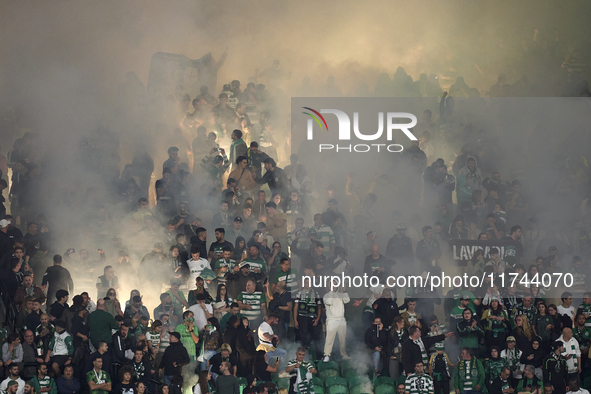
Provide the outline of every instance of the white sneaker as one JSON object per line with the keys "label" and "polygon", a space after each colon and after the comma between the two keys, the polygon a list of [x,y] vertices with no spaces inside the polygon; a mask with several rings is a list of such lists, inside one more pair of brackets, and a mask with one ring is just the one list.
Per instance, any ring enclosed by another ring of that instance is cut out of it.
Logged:
{"label": "white sneaker", "polygon": [[327,363],[328,362],[329,362],[330,359],[328,355],[326,355],[325,357],[324,355],[323,362]]}
{"label": "white sneaker", "polygon": [[350,356],[346,355],[342,356],[342,359],[345,360],[350,360],[351,358]]}

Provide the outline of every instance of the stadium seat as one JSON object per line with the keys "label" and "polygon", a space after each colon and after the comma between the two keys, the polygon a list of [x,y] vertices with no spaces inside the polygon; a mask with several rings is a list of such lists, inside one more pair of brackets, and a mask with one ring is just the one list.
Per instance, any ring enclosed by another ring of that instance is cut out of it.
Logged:
{"label": "stadium seat", "polygon": [[290,382],[290,378],[279,378],[277,382],[276,381],[277,389],[279,389],[284,388],[289,390]]}
{"label": "stadium seat", "polygon": [[314,385],[316,385],[324,387],[324,383],[323,380],[316,376],[315,377],[314,375],[313,380]]}
{"label": "stadium seat", "polygon": [[314,385],[314,394],[325,394],[324,388],[325,387],[321,386]]}
{"label": "stadium seat", "polygon": [[347,382],[344,378],[340,377],[331,377],[326,380],[325,386],[326,388],[325,393],[330,394],[348,394],[348,389]]}
{"label": "stadium seat", "polygon": [[349,389],[351,394],[361,394],[366,392],[371,391],[372,385],[371,380],[365,375],[360,376],[355,376],[349,379],[348,380]]}
{"label": "stadium seat", "polygon": [[331,377],[327,379],[325,383],[325,387],[328,388],[332,386],[332,385],[339,384],[346,386],[347,386],[347,380],[341,377]]}
{"label": "stadium seat", "polygon": [[380,376],[373,379],[374,391],[375,394],[391,394],[395,392],[395,385],[393,380],[390,377]]}
{"label": "stadium seat", "polygon": [[353,365],[352,360],[343,360],[340,366],[341,371],[345,371],[350,369],[354,369]]}
{"label": "stadium seat", "polygon": [[339,375],[339,370],[338,365],[335,361],[330,361],[326,363],[323,362],[318,364],[318,374],[320,378],[325,382],[327,378],[340,376]]}
{"label": "stadium seat", "polygon": [[341,376],[345,378],[348,382],[351,378],[356,377],[359,375],[358,372],[352,369],[342,370]]}
{"label": "stadium seat", "polygon": [[240,389],[240,394],[242,394],[247,385],[247,381],[246,378],[242,377],[238,377],[238,382]]}

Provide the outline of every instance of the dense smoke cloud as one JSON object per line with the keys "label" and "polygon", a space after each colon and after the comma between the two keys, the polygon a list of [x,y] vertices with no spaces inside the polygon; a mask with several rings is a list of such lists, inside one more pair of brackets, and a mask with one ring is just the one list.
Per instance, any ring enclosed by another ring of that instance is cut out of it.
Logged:
{"label": "dense smoke cloud", "polygon": [[[279,103],[279,111],[286,119],[280,126],[282,136],[287,136],[289,97],[295,95],[323,95],[327,77],[333,76],[343,95],[370,95],[378,92],[386,72],[388,82],[400,66],[416,81],[422,73],[437,75],[444,90],[461,75],[471,87],[487,92],[501,71],[512,84],[525,74],[533,81],[542,80],[551,87],[565,80],[552,73],[569,54],[584,62],[588,53],[579,52],[588,45],[590,27],[585,18],[591,6],[586,2],[553,3],[521,2],[470,3],[462,1],[374,2],[370,7],[360,2],[309,2],[287,3],[250,1],[230,3],[206,2],[107,2],[22,2],[5,4],[0,21],[4,39],[0,44],[0,104],[4,110],[1,144],[4,153],[24,129],[38,132],[42,155],[34,161],[41,162],[46,180],[44,184],[46,211],[54,223],[59,251],[81,242],[91,248],[103,247],[97,239],[87,239],[77,225],[93,226],[102,220],[97,208],[108,194],[107,178],[122,170],[140,147],[152,155],[157,179],[169,144],[160,134],[171,127],[122,105],[120,90],[131,70],[143,85],[147,84],[151,56],[157,52],[181,54],[191,59],[198,59],[210,52],[217,62],[227,46],[228,57],[218,73],[217,94],[222,84],[238,78],[245,85],[258,72],[263,73],[279,58],[283,73],[276,86],[269,86]],[[520,156],[522,168],[541,156],[543,161],[551,147],[529,145],[526,156]],[[556,49],[553,57],[538,56],[536,51],[549,46]],[[310,79],[310,88],[300,89],[304,76]],[[554,94],[540,89],[539,94]],[[110,228],[119,235],[121,229]],[[450,147],[449,155],[458,147]]]}

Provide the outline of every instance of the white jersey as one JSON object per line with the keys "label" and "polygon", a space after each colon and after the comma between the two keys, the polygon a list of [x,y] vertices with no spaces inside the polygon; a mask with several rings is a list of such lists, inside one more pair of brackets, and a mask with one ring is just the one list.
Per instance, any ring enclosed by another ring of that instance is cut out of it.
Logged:
{"label": "white jersey", "polygon": [[202,272],[205,268],[211,269],[209,262],[205,258],[200,258],[196,261],[190,258],[187,263],[189,269],[188,290],[196,290],[196,278],[200,276]]}

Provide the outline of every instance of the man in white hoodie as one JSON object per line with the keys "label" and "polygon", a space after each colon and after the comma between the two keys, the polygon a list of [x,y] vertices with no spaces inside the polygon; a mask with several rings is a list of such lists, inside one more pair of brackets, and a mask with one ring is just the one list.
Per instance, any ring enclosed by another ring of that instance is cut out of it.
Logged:
{"label": "man in white hoodie", "polygon": [[15,394],[24,394],[24,389],[25,383],[19,376],[19,365],[12,363],[8,368],[8,372],[9,376],[0,384],[0,391],[9,393],[7,389],[9,383],[13,381],[17,383],[18,387]]}
{"label": "man in white hoodie", "polygon": [[335,339],[338,334],[341,355],[343,359],[350,359],[346,351],[346,337],[347,325],[345,317],[345,309],[344,305],[350,301],[350,297],[347,293],[345,287],[340,292],[333,279],[331,286],[331,291],[326,293],[323,298],[326,309],[326,340],[324,350],[324,362],[328,362],[331,354]]}

